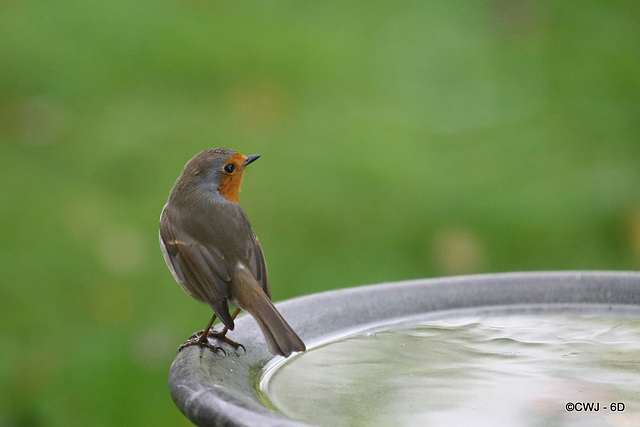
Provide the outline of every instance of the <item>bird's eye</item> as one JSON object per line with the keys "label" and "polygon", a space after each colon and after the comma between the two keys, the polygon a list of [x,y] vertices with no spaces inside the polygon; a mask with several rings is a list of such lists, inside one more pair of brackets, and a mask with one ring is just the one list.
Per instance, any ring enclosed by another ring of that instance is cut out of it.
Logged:
{"label": "bird's eye", "polygon": [[224,165],[224,171],[230,174],[234,172],[235,170],[235,165],[231,163]]}

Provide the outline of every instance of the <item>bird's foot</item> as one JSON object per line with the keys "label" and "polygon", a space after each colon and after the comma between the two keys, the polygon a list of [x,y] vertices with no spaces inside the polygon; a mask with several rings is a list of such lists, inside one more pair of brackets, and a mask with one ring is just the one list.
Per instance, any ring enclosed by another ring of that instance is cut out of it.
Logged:
{"label": "bird's foot", "polygon": [[220,351],[226,355],[226,351],[222,347],[213,345],[208,341],[208,337],[204,335],[204,330],[194,334],[185,342],[178,347],[178,352],[182,351],[184,348],[192,346],[197,345],[209,348],[216,353]]}
{"label": "bird's foot", "polygon": [[237,350],[237,349],[241,347],[244,351],[246,354],[246,350],[245,347],[241,344],[237,342],[232,340],[226,336],[227,330],[229,329],[225,328],[221,331],[217,331],[213,330],[209,332],[208,337],[216,338],[217,339],[225,342],[233,347]]}
{"label": "bird's foot", "polygon": [[[196,345],[200,345],[208,347],[217,352],[217,351],[222,350],[226,355],[226,351],[221,347],[210,344],[207,339],[203,337],[205,331],[202,330],[191,335],[189,339],[179,347],[178,351],[180,351],[184,348],[188,346]],[[216,331],[212,329],[207,333],[207,338],[214,338],[222,341],[230,345],[236,349],[241,347],[246,354],[246,348],[241,344],[228,338],[226,335],[228,328],[224,327],[222,331]]]}

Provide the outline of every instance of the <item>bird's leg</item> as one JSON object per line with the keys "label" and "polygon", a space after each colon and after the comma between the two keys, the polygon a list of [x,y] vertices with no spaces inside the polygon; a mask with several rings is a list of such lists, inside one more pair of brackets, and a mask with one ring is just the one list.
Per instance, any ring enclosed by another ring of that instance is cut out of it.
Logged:
{"label": "bird's leg", "polygon": [[184,348],[195,345],[198,345],[210,348],[215,352],[221,351],[226,354],[226,351],[221,347],[212,345],[208,342],[208,338],[211,334],[210,330],[217,317],[215,313],[207,326],[204,330],[194,334],[184,343],[178,348],[178,352],[182,351]]}
{"label": "bird's leg", "polygon": [[[226,335],[229,329],[225,326],[220,332],[213,330],[209,331],[207,336],[216,338],[225,342],[237,349],[240,347],[246,352],[245,347],[241,344],[228,338]],[[240,308],[236,308],[236,309],[232,316],[231,316],[234,320],[241,310]]]}

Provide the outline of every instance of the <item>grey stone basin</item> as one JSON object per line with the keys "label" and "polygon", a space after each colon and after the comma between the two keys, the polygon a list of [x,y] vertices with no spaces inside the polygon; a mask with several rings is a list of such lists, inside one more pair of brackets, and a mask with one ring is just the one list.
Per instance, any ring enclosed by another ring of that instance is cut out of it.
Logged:
{"label": "grey stone basin", "polygon": [[[519,313],[553,311],[566,311],[592,314],[618,312],[640,312],[640,272],[613,272],[578,271],[574,272],[543,272],[476,275],[387,283],[318,293],[277,303],[278,309],[306,343],[309,350],[336,337],[382,325],[400,323],[408,319],[435,318],[447,316],[456,311],[489,313],[493,310],[499,314],[507,311]],[[196,425],[207,426],[294,426],[307,425],[268,409],[261,401],[255,388],[263,367],[275,359],[268,351],[258,326],[250,316],[243,316],[236,321],[236,329],[228,336],[246,346],[246,355],[241,349],[236,351],[227,346],[226,355],[195,346],[189,347],[178,354],[171,367],[169,377],[169,388],[174,401],[180,410]]]}

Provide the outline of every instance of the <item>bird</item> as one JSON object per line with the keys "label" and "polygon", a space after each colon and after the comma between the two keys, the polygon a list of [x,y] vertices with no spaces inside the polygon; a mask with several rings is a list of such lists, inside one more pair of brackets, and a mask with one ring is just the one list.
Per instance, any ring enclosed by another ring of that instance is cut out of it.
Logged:
{"label": "bird", "polygon": [[[223,148],[211,148],[200,152],[188,161],[171,191],[167,202],[162,209],[159,226],[159,240],[164,259],[174,278],[188,295],[198,301],[208,304],[214,313],[204,330],[196,333],[180,346],[178,351],[190,346],[197,345],[226,353],[222,347],[213,345],[209,342],[208,337],[218,338],[236,348],[245,347],[226,336],[227,332],[234,329],[234,320],[241,310],[248,312],[255,319],[263,334],[269,351],[274,355],[288,357],[294,352],[306,351],[305,344],[272,303],[270,285],[263,251],[256,235],[239,201],[239,194],[245,168],[258,159],[260,155],[246,156],[234,150]],[[212,329],[217,317],[225,327],[219,332]],[[233,314],[229,313],[230,306],[236,308]]]}

